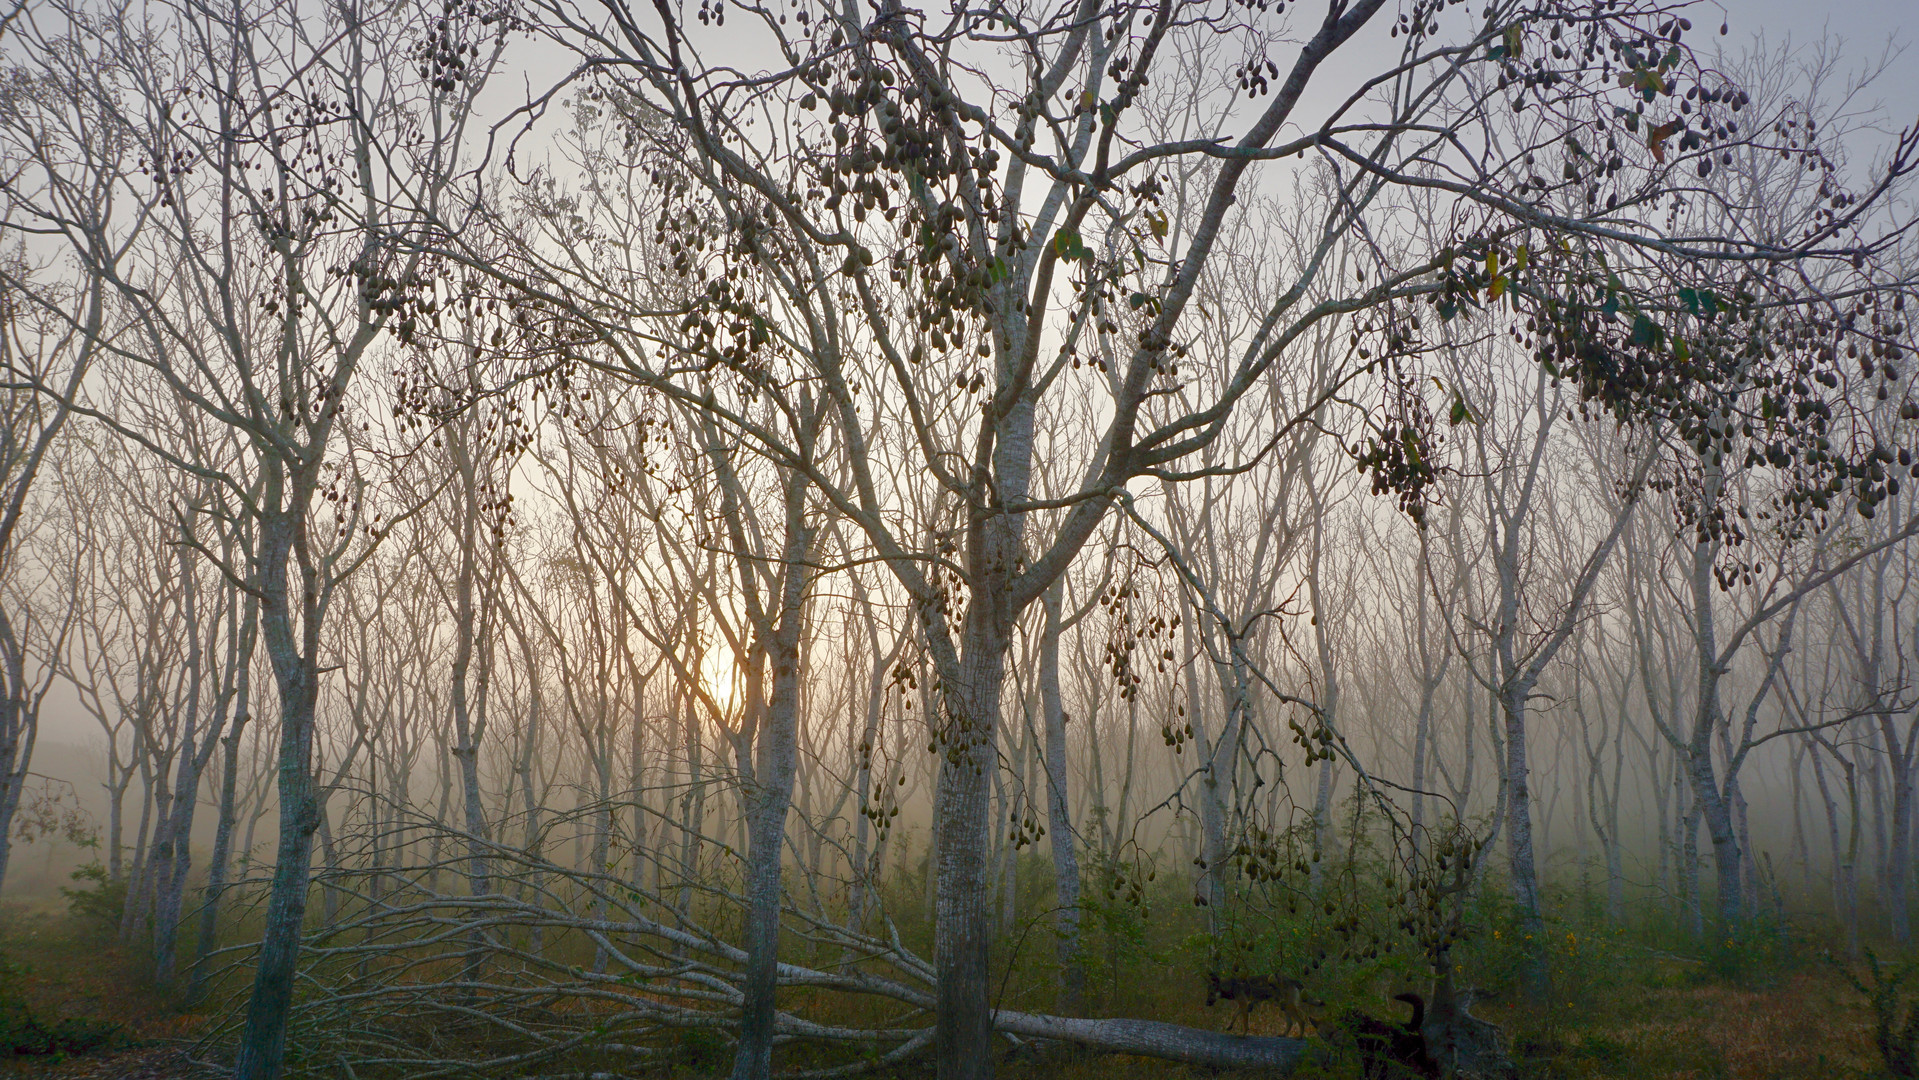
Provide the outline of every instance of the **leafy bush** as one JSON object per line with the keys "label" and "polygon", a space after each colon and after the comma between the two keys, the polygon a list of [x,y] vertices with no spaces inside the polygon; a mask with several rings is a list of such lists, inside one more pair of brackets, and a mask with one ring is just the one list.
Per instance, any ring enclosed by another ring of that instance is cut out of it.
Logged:
{"label": "leafy bush", "polygon": [[1705,971],[1724,981],[1745,981],[1789,969],[1794,963],[1793,941],[1773,924],[1756,920],[1751,924],[1740,928],[1734,933],[1712,935],[1707,944]]}
{"label": "leafy bush", "polygon": [[117,926],[122,916],[126,900],[127,886],[126,881],[111,881],[103,865],[97,862],[91,862],[72,872],[71,878],[77,882],[92,882],[92,887],[72,888],[62,887],[61,892],[67,899],[70,914],[79,922],[97,927]]}
{"label": "leafy bush", "polygon": [[1875,1015],[1875,1040],[1890,1075],[1903,1078],[1919,1077],[1919,1004],[1908,1004],[1902,991],[1903,985],[1910,974],[1910,965],[1900,964],[1888,970],[1883,968],[1875,955],[1869,949],[1865,954],[1869,981],[1863,980],[1848,966],[1836,964],[1848,982],[1857,990],[1868,997]]}

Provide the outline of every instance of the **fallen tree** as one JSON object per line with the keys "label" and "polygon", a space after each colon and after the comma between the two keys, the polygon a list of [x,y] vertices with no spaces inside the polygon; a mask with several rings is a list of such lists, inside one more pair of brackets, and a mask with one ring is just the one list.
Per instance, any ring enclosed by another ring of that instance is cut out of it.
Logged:
{"label": "fallen tree", "polygon": [[1219,1067],[1261,1067],[1290,1072],[1305,1056],[1310,1044],[1304,1039],[1263,1036],[1240,1036],[1157,1021],[1122,1018],[1086,1019],[1001,1011],[994,1015],[995,1030],[1033,1038],[1069,1042],[1097,1050],[1154,1057],[1183,1063]]}
{"label": "fallen tree", "polygon": [[[315,887],[333,892],[334,920],[310,929],[301,956],[302,998],[295,1004],[290,1039],[294,1054],[356,1076],[619,1076],[623,1067],[706,1053],[736,1037],[746,952],[709,927],[736,924],[745,899],[713,874],[670,876],[671,888],[643,889],[630,878],[559,865],[515,847],[482,841],[498,871],[484,896],[439,891],[434,881],[467,882],[455,872],[470,850],[468,835],[417,817],[407,828],[444,831],[445,861],[407,867],[334,868],[317,875]],[[883,911],[873,920],[885,933],[861,933],[787,898],[784,929],[814,955],[835,956],[831,964],[780,963],[776,972],[783,1007],[776,1016],[776,1040],[845,1048],[846,1062],[790,1076],[846,1076],[875,1071],[931,1051],[937,988],[933,965],[907,948]],[[1154,1020],[1070,1017],[1000,1009],[992,1025],[1013,1047],[1039,1041],[1203,1066],[1293,1070],[1311,1047],[1304,1039],[1233,1035]],[[893,1003],[895,1014],[869,1027],[824,1019],[850,996]],[[217,953],[231,986],[243,986],[255,945]],[[210,1031],[202,1048],[216,1057],[237,1028],[243,999],[235,994],[227,1021]],[[267,883],[256,879],[239,885],[257,905]],[[684,887],[698,894],[691,906],[665,899]]]}

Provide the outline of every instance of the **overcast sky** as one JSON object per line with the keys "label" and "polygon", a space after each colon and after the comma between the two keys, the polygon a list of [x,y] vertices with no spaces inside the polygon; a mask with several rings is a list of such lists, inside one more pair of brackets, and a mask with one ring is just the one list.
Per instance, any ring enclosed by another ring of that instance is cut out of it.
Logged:
{"label": "overcast sky", "polygon": [[1919,52],[1912,48],[1915,32],[1919,30],[1919,0],[1731,0],[1724,6],[1731,31],[1727,42],[1749,41],[1761,33],[1773,44],[1789,39],[1796,43],[1812,42],[1826,35],[1845,42],[1845,55],[1860,63],[1886,55],[1888,48],[1903,51],[1875,86],[1876,95],[1901,125],[1910,125],[1919,115]]}

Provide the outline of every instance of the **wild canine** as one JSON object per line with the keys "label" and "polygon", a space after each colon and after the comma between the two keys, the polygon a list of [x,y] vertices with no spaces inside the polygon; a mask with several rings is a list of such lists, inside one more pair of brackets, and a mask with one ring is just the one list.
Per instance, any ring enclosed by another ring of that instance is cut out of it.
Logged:
{"label": "wild canine", "polygon": [[1408,1077],[1437,1078],[1441,1073],[1439,1065],[1428,1049],[1426,1038],[1422,1031],[1426,1018],[1425,1001],[1421,995],[1409,992],[1397,995],[1395,999],[1409,1003],[1413,1011],[1410,1021],[1404,1025],[1392,1024],[1355,1010],[1347,1010],[1336,1024],[1350,1035],[1359,1053],[1363,1075],[1370,1080],[1403,1080]]}
{"label": "wild canine", "polygon": [[1208,972],[1209,987],[1206,1005],[1212,1008],[1220,999],[1232,1001],[1239,1007],[1234,1021],[1245,1033],[1249,1033],[1251,1012],[1262,1002],[1273,1001],[1287,1018],[1286,1034],[1290,1036],[1297,1030],[1299,1036],[1304,1037],[1310,1029],[1310,1019],[1302,995],[1302,986],[1297,980],[1271,976],[1231,977],[1222,979],[1216,972]]}

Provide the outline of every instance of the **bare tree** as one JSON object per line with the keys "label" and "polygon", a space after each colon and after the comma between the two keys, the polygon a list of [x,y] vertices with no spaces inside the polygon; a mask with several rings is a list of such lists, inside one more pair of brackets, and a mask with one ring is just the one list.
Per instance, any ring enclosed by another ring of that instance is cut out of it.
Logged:
{"label": "bare tree", "polygon": [[[76,322],[88,339],[210,423],[231,428],[251,459],[241,475],[140,431],[132,421],[87,409],[174,466],[224,490],[236,513],[251,523],[252,550],[226,553],[225,576],[259,596],[261,633],[278,691],[280,840],[273,893],[237,1075],[248,1079],[279,1076],[308,882],[309,844],[320,819],[311,770],[324,618],[335,588],[369,534],[364,479],[342,450],[356,372],[387,330],[406,336],[436,309],[414,255],[395,253],[383,237],[398,169],[434,165],[459,138],[457,120],[414,141],[409,116],[454,117],[461,97],[408,82],[399,10],[343,4],[312,12],[273,2],[221,8],[186,2],[145,15],[121,5],[44,7],[13,26],[12,48],[35,71],[72,70],[68,58],[101,57],[72,90],[82,114],[94,118],[117,155],[96,170],[99,195],[76,209],[49,180],[57,165],[9,182],[11,223],[62,239],[112,319],[113,336]],[[7,286],[45,312],[67,311],[63,297],[10,274]],[[75,393],[40,385],[71,408]],[[404,163],[386,152],[402,143],[412,147]]]}
{"label": "bare tree", "polygon": [[[989,1026],[990,799],[1012,628],[1092,538],[1126,481],[1142,475],[1179,479],[1300,336],[1333,319],[1353,329],[1352,365],[1403,380],[1425,348],[1412,301],[1427,299],[1446,317],[1465,303],[1514,303],[1534,318],[1540,352],[1630,416],[1694,408],[1683,392],[1611,378],[1578,350],[1623,350],[1635,364],[1664,363],[1665,333],[1650,313],[1671,306],[1676,264],[1852,258],[1861,214],[1848,212],[1789,247],[1733,234],[1710,246],[1672,239],[1633,213],[1671,198],[1679,167],[1711,170],[1739,92],[1688,66],[1680,24],[1653,8],[1495,7],[1442,46],[1439,30],[1461,20],[1425,4],[1406,22],[1408,49],[1377,85],[1310,121],[1297,113],[1308,87],[1332,79],[1325,62],[1382,11],[1379,3],[1332,6],[1284,73],[1257,43],[1239,76],[1249,107],[1220,110],[1205,132],[1154,141],[1135,120],[1153,94],[1233,93],[1176,73],[1205,71],[1208,41],[1264,41],[1262,16],[1081,3],[989,20],[963,13],[941,27],[891,7],[871,18],[809,9],[797,23],[746,11],[753,39],[612,2],[601,16],[558,4],[541,10],[545,29],[589,58],[579,75],[607,88],[593,108],[616,135],[594,151],[641,162],[649,185],[543,199],[537,209],[549,232],[505,262],[468,257],[468,265],[532,296],[530,350],[554,362],[599,365],[707,412],[728,432],[807,480],[858,528],[916,603],[937,678],[944,763],[938,816],[939,1064],[943,1077],[985,1075]],[[1178,401],[1195,289],[1252,178],[1303,152],[1329,173],[1328,200],[1306,210],[1318,237],[1202,402]],[[1398,191],[1443,192],[1455,226],[1445,242],[1379,260],[1365,282],[1297,307],[1326,270],[1325,251],[1357,230]],[[1683,85],[1693,112],[1634,150],[1631,170],[1575,163],[1557,185],[1537,178],[1530,157],[1546,145],[1627,148],[1602,102],[1658,100]],[[1391,397],[1360,462],[1415,506],[1432,470],[1420,419]],[[1058,489],[1035,490],[1034,433],[1071,387],[1108,394]],[[754,394],[784,395],[802,378],[839,427],[829,462],[754,419],[742,404]],[[957,534],[897,519],[875,460],[899,452],[959,511]],[[633,221],[656,221],[652,265],[563,255],[575,219],[637,234]],[[1453,157],[1466,140],[1427,133],[1488,130],[1498,114],[1530,105],[1554,119],[1522,145]],[[1598,247],[1639,319],[1621,328],[1598,306],[1560,304],[1562,295],[1591,295]],[[662,265],[692,286],[662,314],[632,305],[628,285]],[[780,67],[742,84],[730,64],[700,59],[710,33],[732,54],[757,46]],[[897,408],[910,437],[881,439],[874,421]],[[723,387],[700,376],[718,366],[729,374]],[[1571,26],[1571,49],[1548,37]]]}

